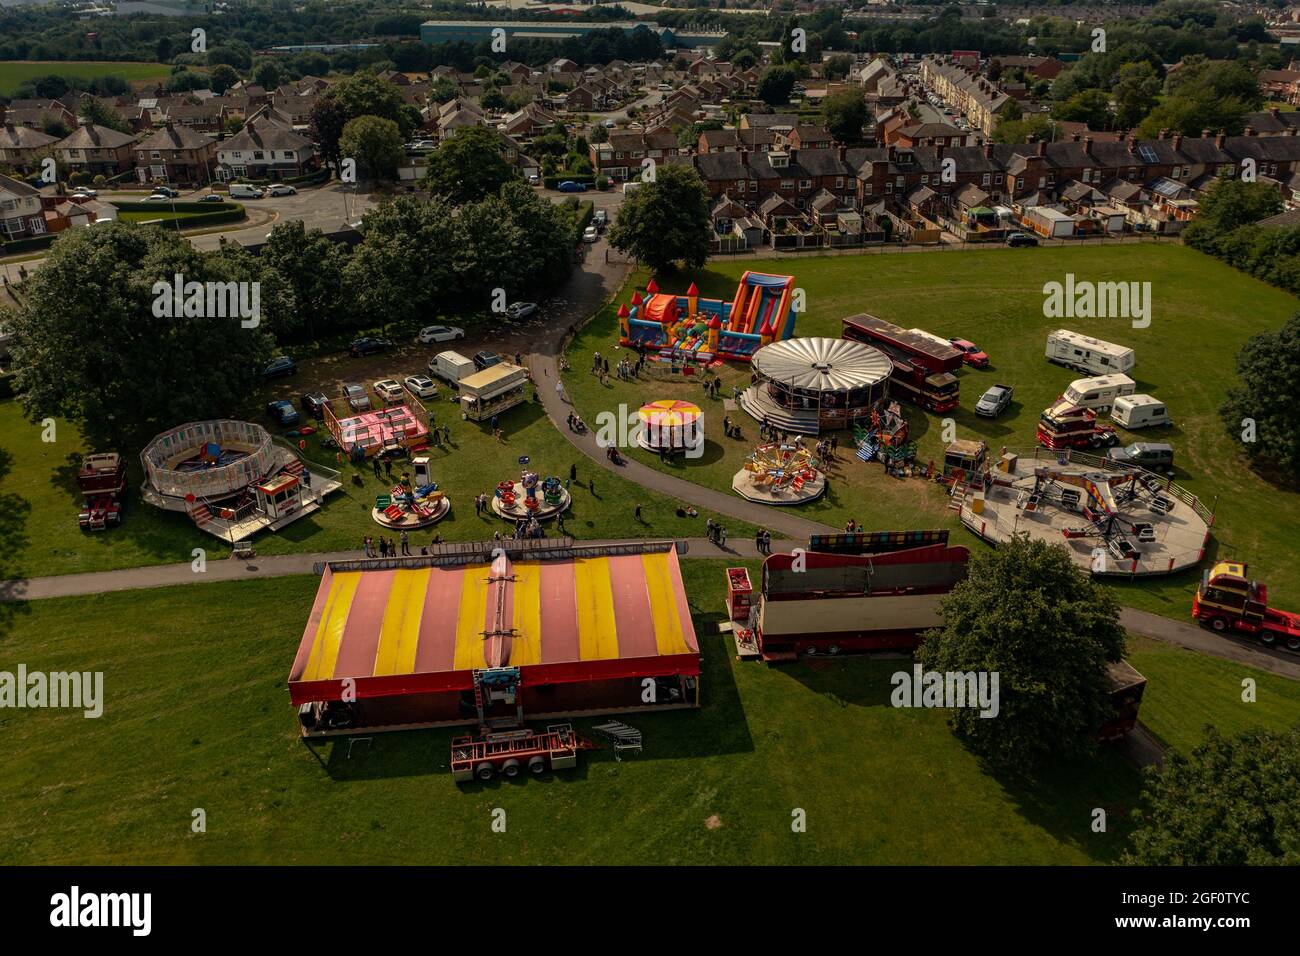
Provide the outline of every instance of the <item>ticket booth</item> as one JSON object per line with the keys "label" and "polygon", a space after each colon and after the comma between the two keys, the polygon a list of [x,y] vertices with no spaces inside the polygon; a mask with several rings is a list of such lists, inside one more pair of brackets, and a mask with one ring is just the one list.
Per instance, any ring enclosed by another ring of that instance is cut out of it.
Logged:
{"label": "ticket booth", "polygon": [[272,519],[278,519],[294,513],[300,507],[300,483],[297,476],[287,473],[283,473],[254,486],[259,509]]}
{"label": "ticket booth", "polygon": [[755,605],[755,596],[748,570],[742,567],[726,569],[728,582],[727,605],[730,620],[747,625],[750,617],[750,609]]}

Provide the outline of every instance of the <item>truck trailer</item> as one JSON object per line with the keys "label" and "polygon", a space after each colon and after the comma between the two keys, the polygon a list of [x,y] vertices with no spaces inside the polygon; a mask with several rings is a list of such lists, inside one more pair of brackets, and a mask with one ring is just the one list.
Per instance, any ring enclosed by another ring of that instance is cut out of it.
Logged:
{"label": "truck trailer", "polygon": [[864,313],[843,319],[842,338],[867,344],[878,349],[890,359],[893,367],[889,380],[891,397],[908,401],[932,412],[942,413],[959,407],[959,381],[952,373],[961,367],[964,360],[962,352],[938,338],[920,330],[907,330],[881,319]]}
{"label": "truck trailer", "polygon": [[1274,645],[1280,641],[1288,650],[1300,651],[1300,615],[1269,606],[1266,584],[1248,579],[1246,563],[1220,562],[1205,574],[1193,598],[1192,615],[1200,624],[1220,633],[1239,632],[1257,637],[1263,645]]}

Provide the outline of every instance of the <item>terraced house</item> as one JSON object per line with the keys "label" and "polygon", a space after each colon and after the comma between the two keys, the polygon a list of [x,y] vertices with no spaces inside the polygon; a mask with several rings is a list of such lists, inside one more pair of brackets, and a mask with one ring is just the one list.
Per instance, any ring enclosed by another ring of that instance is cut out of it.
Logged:
{"label": "terraced house", "polygon": [[162,182],[194,186],[210,183],[216,166],[217,141],[211,136],[169,120],[164,126],[142,140],[136,147],[137,176],[141,183]]}
{"label": "terraced house", "polygon": [[644,160],[653,159],[656,163],[682,156],[684,152],[678,147],[676,135],[669,129],[658,129],[649,131],[614,131],[610,133],[607,143],[590,144],[590,157],[593,167],[599,175],[603,175],[616,182],[622,182],[640,175]]}
{"label": "terraced house", "polygon": [[974,126],[991,136],[998,119],[1013,99],[994,82],[944,58],[926,56],[921,63],[921,77],[925,84],[936,92]]}

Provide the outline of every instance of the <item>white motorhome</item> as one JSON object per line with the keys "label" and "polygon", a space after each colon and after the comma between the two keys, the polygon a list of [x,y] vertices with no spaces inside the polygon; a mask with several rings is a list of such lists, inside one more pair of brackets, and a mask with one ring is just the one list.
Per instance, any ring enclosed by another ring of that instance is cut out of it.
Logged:
{"label": "white motorhome", "polygon": [[442,379],[453,385],[459,385],[462,380],[477,371],[472,360],[453,350],[447,350],[436,354],[428,364],[428,369],[431,376]]}
{"label": "white motorhome", "polygon": [[1100,413],[1108,412],[1119,397],[1132,395],[1136,390],[1136,383],[1125,374],[1111,374],[1094,377],[1078,379],[1070,383],[1061,397],[1076,405],[1086,407]]}
{"label": "white motorhome", "polygon": [[527,370],[506,362],[502,362],[460,379],[460,399],[462,412],[469,420],[480,421],[486,420],[525,401],[529,376]]}
{"label": "white motorhome", "polygon": [[1159,425],[1170,425],[1171,421],[1164,403],[1149,394],[1133,394],[1117,398],[1114,403],[1112,414],[1113,421],[1128,430],[1132,430]]}
{"label": "white motorhome", "polygon": [[1132,349],[1063,329],[1058,329],[1048,334],[1045,353],[1048,360],[1067,367],[1095,375],[1129,371],[1135,366],[1135,354]]}

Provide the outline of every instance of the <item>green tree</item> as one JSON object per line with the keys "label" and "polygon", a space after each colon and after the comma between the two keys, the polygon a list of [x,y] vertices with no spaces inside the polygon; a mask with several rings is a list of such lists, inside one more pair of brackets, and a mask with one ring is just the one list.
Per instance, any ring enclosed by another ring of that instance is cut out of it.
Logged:
{"label": "green tree", "polygon": [[441,196],[456,205],[477,201],[499,192],[501,186],[515,177],[515,172],[502,155],[500,135],[495,131],[485,127],[476,126],[459,129],[429,156],[423,181],[425,188],[433,194]]}
{"label": "green tree", "polygon": [[1203,129],[1222,130],[1231,135],[1239,135],[1243,129],[1246,114],[1261,107],[1263,99],[1254,74],[1245,64],[1238,62],[1213,62],[1200,55],[1185,58],[1179,70],[1167,77],[1164,98],[1154,108],[1139,127],[1140,136],[1155,137],[1163,128],[1197,136]]}
{"label": "green tree", "polygon": [[121,223],[110,223],[94,228],[62,232],[42,265],[25,283],[23,305],[12,317],[15,386],[26,414],[34,421],[57,415],[77,423],[93,446],[135,450],[156,433],[179,422],[228,415],[242,407],[257,384],[257,370],[272,352],[272,331],[284,318],[285,299],[277,292],[261,297],[261,324],[246,329],[239,318],[165,316],[155,282],[171,284],[178,273],[187,281],[256,282],[263,278],[251,256],[200,252],[175,233]]}
{"label": "green tree", "polygon": [[79,109],[80,117],[88,120],[95,125],[109,128],[124,133],[129,133],[129,127],[123,117],[100,99],[93,97],[86,97],[81,102]]}
{"label": "green tree", "polygon": [[823,64],[823,76],[828,80],[842,80],[847,78],[853,66],[854,61],[852,56],[845,54],[837,54],[828,58]]}
{"label": "green tree", "polygon": [[1097,89],[1089,89],[1076,94],[1064,102],[1056,105],[1052,111],[1053,118],[1064,121],[1085,123],[1090,129],[1099,131],[1107,129],[1111,125],[1110,96],[1105,91]]}
{"label": "green tree", "polygon": [[232,66],[223,63],[217,66],[209,72],[208,77],[209,88],[220,97],[240,80],[240,75]]}
{"label": "green tree", "polygon": [[1042,114],[1036,114],[1015,121],[1001,119],[995,128],[993,138],[994,142],[1007,144],[1024,143],[1031,137],[1036,141],[1052,138],[1054,127],[1051,119]]}
{"label": "green tree", "polygon": [[757,95],[762,101],[770,106],[784,105],[788,102],[796,80],[795,72],[788,66],[781,65],[770,67],[765,71],[760,79],[757,90]]}
{"label": "green tree", "polygon": [[339,144],[343,131],[349,119],[345,107],[339,101],[321,96],[313,105],[309,113],[310,134],[313,141],[317,143],[320,149],[322,158],[327,164],[332,164],[337,168],[340,157]]}
{"label": "green tree", "polygon": [[870,116],[862,89],[855,88],[841,91],[830,95],[822,102],[822,116],[824,124],[835,140],[843,143],[852,144],[861,140],[863,127]]}
{"label": "green tree", "polygon": [[363,116],[376,116],[396,123],[404,140],[413,131],[410,114],[404,108],[405,104],[398,87],[369,73],[356,73],[330,86],[322,95],[321,99],[329,99],[340,104],[348,120]]}
{"label": "green tree", "polygon": [[1204,193],[1199,202],[1197,219],[1184,230],[1187,243],[1200,248],[1208,236],[1211,240],[1225,235],[1240,227],[1277,214],[1283,208],[1278,190],[1262,182],[1247,182],[1225,178],[1217,179]]}
{"label": "green tree", "polygon": [[658,168],[653,181],[643,183],[640,188],[626,198],[619,210],[617,220],[609,231],[609,241],[614,248],[631,255],[655,271],[667,270],[680,260],[689,268],[700,269],[708,257],[710,238],[709,199],[707,189],[693,167],[667,164]]}
{"label": "green tree", "polygon": [[1256,728],[1225,738],[1214,727],[1207,727],[1205,739],[1189,754],[1171,751],[1163,770],[1147,770],[1143,806],[1135,815],[1136,827],[1123,863],[1142,866],[1247,866],[1300,864],[1300,789],[1294,785],[1300,778],[1300,728],[1278,731]]}
{"label": "green tree", "polygon": [[266,268],[282,277],[291,288],[300,323],[312,339],[321,331],[345,325],[351,317],[361,314],[349,299],[350,291],[344,277],[347,260],[346,248],[328,239],[320,229],[307,229],[302,220],[289,220],[277,224],[272,230],[259,256]]}
{"label": "green tree", "polygon": [[344,127],[339,143],[339,150],[342,157],[355,159],[359,176],[366,179],[391,181],[396,178],[398,168],[405,159],[404,140],[399,127],[393,121],[375,116],[360,116],[349,121]]}
{"label": "green tree", "polygon": [[278,63],[272,60],[263,60],[258,62],[253,71],[251,77],[253,83],[260,86],[268,92],[272,92],[284,83],[285,78],[283,70]]}
{"label": "green tree", "polygon": [[1161,81],[1154,67],[1148,62],[1129,63],[1121,67],[1114,91],[1116,106],[1116,122],[1120,129],[1135,129],[1158,102],[1161,90]]}
{"label": "green tree", "polygon": [[1296,410],[1300,401],[1300,313],[1296,313],[1279,330],[1259,333],[1247,341],[1237,356],[1238,383],[1231,388],[1219,411],[1229,436],[1241,442],[1246,454],[1253,462],[1294,474],[1300,467],[1300,430],[1297,426]]}
{"label": "green tree", "polygon": [[968,576],[941,603],[942,627],[928,632],[916,658],[925,671],[998,673],[1000,700],[997,717],[983,718],[975,708],[953,710],[949,724],[968,747],[992,765],[1006,768],[1037,765],[1055,757],[1071,758],[1089,754],[1095,749],[1097,731],[1111,714],[1106,677],[1107,663],[1120,660],[1126,643],[1116,598],[1075,565],[1066,548],[1020,535],[993,551],[979,551],[971,558]]}

